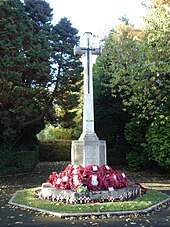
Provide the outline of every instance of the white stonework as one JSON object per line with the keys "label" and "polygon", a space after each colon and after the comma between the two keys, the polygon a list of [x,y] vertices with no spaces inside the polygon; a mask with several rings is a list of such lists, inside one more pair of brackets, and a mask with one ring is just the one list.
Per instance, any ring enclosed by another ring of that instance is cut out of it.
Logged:
{"label": "white stonework", "polygon": [[84,137],[80,137],[79,140],[72,141],[71,154],[71,163],[80,165],[84,167],[88,167],[87,166],[92,164],[96,164],[100,166],[106,164],[107,160],[106,153],[106,142],[98,139],[95,133],[93,134],[87,133],[89,134],[85,134]]}
{"label": "white stonework", "polygon": [[83,131],[78,141],[72,141],[71,154],[71,163],[73,164],[77,164],[81,165],[85,167],[91,164],[95,164],[100,165],[106,164],[106,142],[104,141],[99,140],[97,136],[94,131],[94,109],[93,92],[93,88],[92,65],[92,54],[99,54],[100,50],[100,48],[92,48],[91,45],[90,41],[91,33],[88,32],[84,34],[86,34],[87,42],[87,48],[80,48],[82,47],[75,48],[75,54],[84,54],[84,59],[83,63],[84,67],[84,96],[83,119]]}

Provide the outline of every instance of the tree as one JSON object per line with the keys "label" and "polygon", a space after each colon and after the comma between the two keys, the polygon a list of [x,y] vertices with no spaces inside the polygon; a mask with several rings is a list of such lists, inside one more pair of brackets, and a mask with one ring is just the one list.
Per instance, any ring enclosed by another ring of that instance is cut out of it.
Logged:
{"label": "tree", "polygon": [[[163,0],[151,0],[150,3],[147,16],[146,15],[145,21],[147,33],[147,38],[143,45],[146,49],[147,47],[146,56],[145,66],[149,69],[153,86],[152,87],[153,93],[152,97],[152,101],[153,105],[151,105],[153,109],[153,114],[155,118],[159,115],[169,116],[169,112],[170,108],[169,104],[170,102],[169,97],[169,80],[170,76],[169,53],[167,46],[169,46],[169,26],[170,17],[169,10],[170,2]],[[155,103],[153,99],[156,99]],[[143,47],[141,48],[143,51]]]}
{"label": "tree", "polygon": [[94,84],[94,92],[95,114],[95,130],[100,139],[103,139],[107,141],[108,155],[108,159],[109,163],[113,165],[120,164],[125,164],[125,155],[128,150],[128,145],[126,142],[124,134],[124,128],[126,123],[129,119],[129,115],[127,111],[123,111],[122,99],[118,93],[116,97],[112,96],[111,80],[110,82],[111,76],[109,69],[111,65],[111,59],[112,57],[108,50],[112,52],[110,47],[111,43],[109,37],[105,43],[102,51],[102,55],[97,58],[96,63],[93,68]]}
{"label": "tree", "polygon": [[[161,160],[164,167],[169,161],[163,158],[158,161],[155,149],[152,143],[156,132],[155,128],[153,129],[152,124],[156,124],[160,122],[160,118],[164,119],[165,124],[161,126],[164,131],[167,132],[166,128],[169,121],[169,74],[170,68],[168,63],[169,53],[167,47],[169,40],[168,34],[169,12],[169,4],[165,1],[151,1],[151,2],[148,8],[148,14],[145,20],[146,24],[145,30],[139,30],[126,23],[120,25],[111,31],[105,45],[103,60],[102,64],[100,66],[100,72],[102,75],[107,74],[107,79],[102,83],[106,86],[110,86],[113,96],[122,97],[123,109],[131,114],[132,118],[129,125],[129,129],[125,137],[130,141],[134,142],[137,134],[142,130],[143,136],[143,141],[138,146],[138,150],[132,143],[132,152],[135,152],[136,161],[138,162],[140,156],[145,152],[144,158],[155,161],[159,165]],[[159,150],[160,154],[167,157],[168,152],[167,147],[164,145],[164,151]],[[131,125],[135,125],[136,134],[132,133],[134,129]],[[134,156],[131,155],[131,160],[134,160]],[[148,148],[143,150],[143,145]]]}
{"label": "tree", "polygon": [[55,78],[57,89],[56,87],[55,105],[56,105],[59,118],[59,122],[62,127],[66,128],[75,127],[76,125],[75,118],[77,115],[78,108],[80,95],[80,91],[82,84],[82,64],[78,56],[74,56],[74,52],[73,51],[74,45],[77,45],[79,41],[78,30],[72,27],[71,22],[66,18],[62,18],[57,25],[54,26],[52,30],[52,46],[53,52],[52,57],[54,61]]}
{"label": "tree", "polygon": [[[22,149],[29,149],[34,145],[36,137],[35,136],[44,126],[44,121],[48,116],[47,109],[51,109],[51,104],[49,101],[51,96],[49,90],[47,89],[50,78],[50,64],[49,60],[50,56],[49,52],[49,42],[47,38],[47,29],[44,28],[51,17],[46,16],[42,17],[43,13],[38,11],[38,5],[47,10],[48,5],[41,1],[36,2],[27,0],[24,5],[18,0],[2,0],[0,4],[0,28],[1,32],[0,43],[0,112],[0,146],[5,147],[9,150]],[[37,17],[33,17],[33,10]]]}
{"label": "tree", "polygon": [[154,118],[150,125],[146,134],[146,143],[143,144],[143,148],[148,155],[149,159],[154,161],[160,166],[164,168],[170,168],[170,153],[169,134],[170,118],[169,114],[170,110],[170,95],[169,90],[170,68],[168,58],[169,60],[169,52],[167,47],[169,44],[169,26],[170,17],[169,10],[170,5],[169,1],[163,0],[151,0],[150,3],[147,17],[145,18],[147,33],[147,44],[148,50],[146,55],[147,57],[147,61],[146,63],[150,70],[152,74],[152,79],[155,83],[155,93],[156,99],[154,111]]}
{"label": "tree", "polygon": [[123,142],[124,144],[124,126],[126,122],[127,122],[129,118],[128,113],[122,110],[123,109],[122,102],[122,98],[117,93],[117,97],[113,97],[111,88],[109,71],[106,69],[109,64],[109,60],[107,55],[105,55],[106,51],[107,47],[106,49],[107,43],[105,47],[103,50],[102,56],[98,57],[93,69],[94,83],[94,90],[95,112],[95,128],[98,136],[102,139],[106,139],[108,143],[109,147],[111,147],[116,143]]}
{"label": "tree", "polygon": [[[156,117],[159,114],[163,114],[168,115],[168,108],[167,110],[169,93],[169,74],[170,68],[168,62],[168,58],[169,54],[167,48],[169,38],[168,37],[168,25],[169,17],[167,4],[160,5],[155,3],[152,0],[150,5],[146,19],[146,27],[145,31],[136,33],[134,28],[130,34],[127,27],[119,38],[118,36],[120,29],[114,32],[113,36],[117,36],[119,47],[117,45],[117,50],[119,51],[121,58],[117,58],[114,62],[112,78],[112,86],[115,91],[118,88],[124,100],[124,105],[130,110],[133,115],[138,115],[138,117],[149,119]],[[126,43],[129,43],[129,47],[127,46],[125,50]],[[120,45],[122,45],[121,51],[120,53]],[[124,39],[122,38],[124,33]]]}
{"label": "tree", "polygon": [[51,54],[50,36],[52,27],[51,21],[52,19],[52,9],[50,8],[48,3],[43,0],[36,0],[38,1],[30,0],[25,0],[25,10],[30,20],[32,25],[33,31],[32,39],[28,50],[26,53],[27,57],[27,63],[28,63],[26,68],[24,77],[23,79],[27,86],[30,87],[35,86],[48,87],[50,82],[52,78],[50,74],[51,72],[51,66],[50,68],[51,62],[50,60]]}
{"label": "tree", "polygon": [[[102,121],[101,122],[105,119],[111,123],[104,124],[102,128],[106,128],[106,135],[109,132],[114,135],[116,131],[116,137],[123,140],[124,136],[124,132],[123,134],[125,124],[129,119],[129,114],[127,110],[123,104],[125,99],[130,97],[131,93],[131,85],[128,79],[128,74],[129,66],[130,62],[135,62],[137,53],[135,40],[133,40],[133,36],[141,32],[125,22],[125,24],[122,24],[115,29],[111,31],[106,41],[102,52],[102,56],[97,59],[97,62],[94,68],[94,77],[95,95],[96,105],[99,100],[102,102],[98,104],[103,111],[99,111],[101,115],[105,113],[105,117],[101,117]],[[123,83],[124,88],[120,87]],[[104,101],[107,105],[107,109],[104,103]],[[97,106],[95,107],[99,110]]]}

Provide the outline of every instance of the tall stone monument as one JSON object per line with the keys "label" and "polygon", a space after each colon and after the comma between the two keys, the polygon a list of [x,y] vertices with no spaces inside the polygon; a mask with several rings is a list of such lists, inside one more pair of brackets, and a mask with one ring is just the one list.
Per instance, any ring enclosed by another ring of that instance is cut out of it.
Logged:
{"label": "tall stone monument", "polygon": [[106,157],[106,141],[100,140],[99,139],[96,134],[94,130],[94,111],[93,92],[93,88],[92,65],[92,54],[96,55],[100,55],[101,53],[101,48],[99,47],[97,48],[92,46],[91,40],[92,36],[92,32],[87,32],[84,34],[86,37],[86,46],[84,47],[79,47],[75,46],[74,49],[74,54],[75,54],[83,55],[84,75],[84,96],[83,119],[83,131],[79,139],[75,141],[72,141],[71,152],[71,163],[75,165],[76,164],[85,167],[92,164],[102,165],[107,163],[106,162],[107,158]]}

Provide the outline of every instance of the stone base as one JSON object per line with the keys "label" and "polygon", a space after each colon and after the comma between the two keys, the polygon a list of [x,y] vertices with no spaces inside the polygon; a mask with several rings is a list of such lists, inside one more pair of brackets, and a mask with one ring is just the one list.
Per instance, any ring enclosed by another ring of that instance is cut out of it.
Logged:
{"label": "stone base", "polygon": [[71,154],[71,164],[76,165],[81,165],[82,167],[86,167],[92,164],[95,164],[101,166],[105,164],[106,164],[107,160],[106,153],[106,141],[100,140],[98,138],[95,133],[85,133],[87,134],[82,134],[79,139],[80,140],[72,141]]}
{"label": "stone base", "polygon": [[96,202],[123,201],[129,200],[141,195],[141,190],[139,186],[137,185],[132,185],[129,187],[124,187],[117,189],[112,190],[114,191],[105,190],[93,191],[89,191],[82,193],[77,193],[76,191],[69,189],[61,190],[63,189],[56,189],[55,187],[48,183],[43,183],[41,189],[39,193],[39,198],[44,199],[50,199],[54,201],[68,203],[87,203]]}

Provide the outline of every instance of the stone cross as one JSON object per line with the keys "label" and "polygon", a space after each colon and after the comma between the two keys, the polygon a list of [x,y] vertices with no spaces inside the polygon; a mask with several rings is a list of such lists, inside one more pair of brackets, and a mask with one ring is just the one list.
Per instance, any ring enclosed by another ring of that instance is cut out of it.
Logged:
{"label": "stone cross", "polygon": [[94,131],[94,111],[93,92],[93,88],[92,65],[92,55],[100,55],[101,53],[101,48],[99,47],[97,48],[92,46],[91,40],[92,34],[91,32],[87,32],[85,33],[86,37],[86,46],[84,47],[79,47],[75,46],[74,49],[74,54],[84,55],[83,61],[84,69],[84,94],[83,117],[83,131],[80,137],[77,141],[72,141],[71,154],[71,163],[74,164],[80,165],[85,167],[92,164],[96,164],[102,166],[100,165],[106,164],[106,142],[102,140],[99,140],[95,132]]}
{"label": "stone cross", "polygon": [[87,133],[94,133],[94,112],[93,93],[93,86],[92,67],[92,56],[90,55],[100,55],[101,53],[101,48],[99,47],[97,48],[92,46],[91,39],[92,34],[91,32],[87,32],[83,35],[86,35],[86,47],[79,47],[75,46],[74,49],[74,54],[84,55],[84,59],[83,63],[84,67],[84,99],[83,118],[83,135],[85,135]]}

